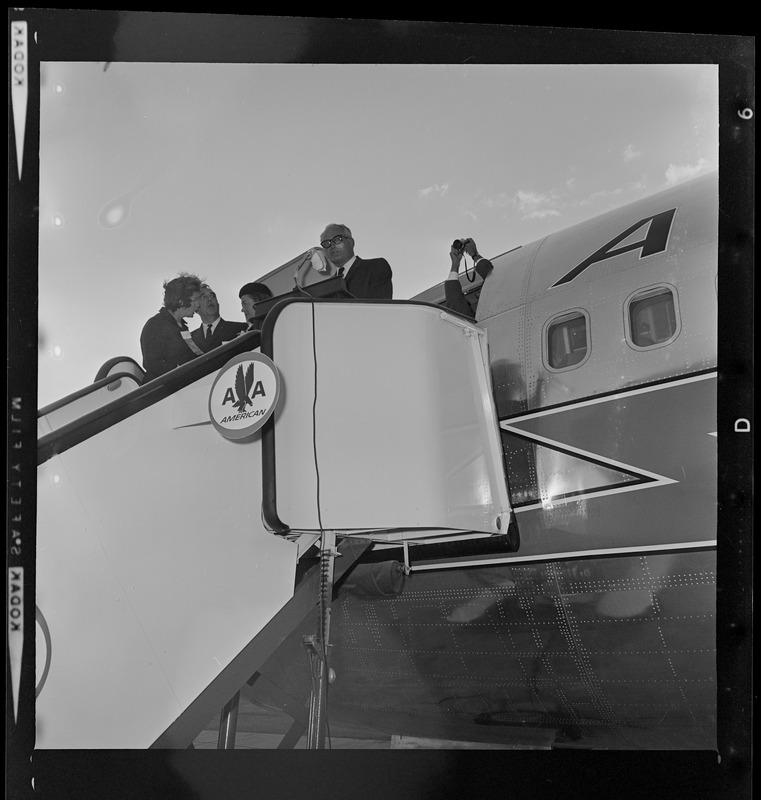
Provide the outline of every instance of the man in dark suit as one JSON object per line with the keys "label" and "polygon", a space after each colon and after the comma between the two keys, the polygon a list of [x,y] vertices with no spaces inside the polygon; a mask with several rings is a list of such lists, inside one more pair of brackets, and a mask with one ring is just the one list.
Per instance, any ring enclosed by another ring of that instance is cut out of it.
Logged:
{"label": "man in dark suit", "polygon": [[385,258],[362,259],[354,254],[354,240],[348,227],[341,224],[330,224],[325,229],[319,239],[329,261],[339,268],[343,268],[343,276],[346,288],[355,298],[363,298],[391,299],[393,294],[392,281],[392,269]]}
{"label": "man in dark suit", "polygon": [[194,342],[205,352],[233,339],[248,326],[244,323],[228,321],[221,318],[219,303],[215,293],[208,284],[202,284],[199,299],[198,313],[202,322],[201,326],[193,331],[191,335]]}
{"label": "man in dark suit", "polygon": [[472,306],[464,293],[459,278],[459,266],[465,252],[472,257],[475,271],[484,279],[490,274],[493,268],[491,261],[479,255],[476,245],[472,238],[461,240],[456,240],[450,250],[451,267],[450,272],[444,284],[445,294],[445,304],[448,308],[465,316],[475,319],[477,309]]}

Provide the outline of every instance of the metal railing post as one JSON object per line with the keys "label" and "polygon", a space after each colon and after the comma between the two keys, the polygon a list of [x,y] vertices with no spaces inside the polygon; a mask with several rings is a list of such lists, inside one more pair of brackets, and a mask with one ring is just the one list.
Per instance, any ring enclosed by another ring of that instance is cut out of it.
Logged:
{"label": "metal railing post", "polygon": [[217,749],[234,749],[237,724],[237,720],[240,696],[240,692],[236,692],[236,694],[226,703],[221,712]]}

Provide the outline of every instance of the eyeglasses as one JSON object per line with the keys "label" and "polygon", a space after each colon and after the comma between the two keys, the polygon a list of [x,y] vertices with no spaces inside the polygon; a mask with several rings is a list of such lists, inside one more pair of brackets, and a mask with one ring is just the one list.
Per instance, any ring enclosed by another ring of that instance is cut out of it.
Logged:
{"label": "eyeglasses", "polygon": [[351,238],[347,236],[341,235],[336,235],[331,239],[327,239],[320,242],[321,246],[327,250],[331,245],[336,244],[336,245],[342,243],[344,239]]}

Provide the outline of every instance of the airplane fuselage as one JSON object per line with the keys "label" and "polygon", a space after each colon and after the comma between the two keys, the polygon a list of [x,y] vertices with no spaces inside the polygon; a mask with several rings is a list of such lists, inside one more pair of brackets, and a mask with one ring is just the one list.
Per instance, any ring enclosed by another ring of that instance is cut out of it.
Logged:
{"label": "airplane fuselage", "polygon": [[[652,552],[711,547],[715,545],[716,491],[717,191],[714,175],[684,187],[678,187],[494,259],[495,268],[481,291],[477,317],[489,334],[491,367],[512,497],[522,532],[521,556],[572,553]],[[637,326],[654,328],[652,337],[644,336]]]}

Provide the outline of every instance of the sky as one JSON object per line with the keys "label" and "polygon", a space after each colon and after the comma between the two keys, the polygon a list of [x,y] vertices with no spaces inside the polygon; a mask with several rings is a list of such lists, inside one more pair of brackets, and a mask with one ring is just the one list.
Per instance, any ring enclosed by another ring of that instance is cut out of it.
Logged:
{"label": "sky", "polygon": [[710,64],[606,65],[447,64],[258,64],[115,62],[44,62],[41,67],[39,233],[39,408],[91,384],[100,366],[114,356],[129,356],[141,363],[139,339],[144,322],[162,307],[163,283],[184,271],[204,277],[217,293],[224,318],[243,322],[237,290],[314,246],[328,222],[350,226],[358,256],[387,258],[394,272],[394,298],[407,299],[444,280],[449,270],[449,247],[454,238],[473,237],[482,256],[494,256],[718,167],[718,66]]}

